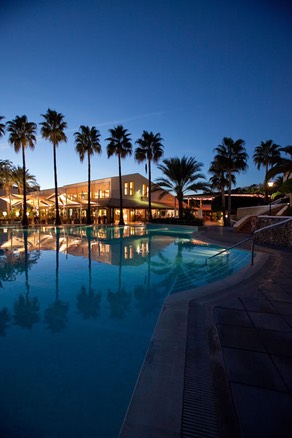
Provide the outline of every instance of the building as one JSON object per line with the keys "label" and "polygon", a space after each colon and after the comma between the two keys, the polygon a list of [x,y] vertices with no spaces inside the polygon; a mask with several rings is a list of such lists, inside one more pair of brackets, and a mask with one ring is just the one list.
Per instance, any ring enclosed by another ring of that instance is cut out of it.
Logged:
{"label": "building", "polygon": [[[91,190],[90,197],[92,218],[95,223],[118,223],[120,218],[120,200],[119,177],[115,176],[91,181]],[[138,222],[146,221],[148,216],[148,206],[149,194],[148,179],[137,173],[122,176],[123,211],[123,215],[125,223]],[[58,201],[61,219],[63,223],[81,223],[85,221],[87,205],[88,205],[88,181],[66,185],[58,188]],[[55,190],[52,188],[29,193],[27,196],[28,212],[29,216],[43,223],[53,223],[55,215]],[[160,200],[161,190],[156,190],[151,193],[151,199],[152,213],[153,217],[166,217],[176,216],[178,205],[175,196],[167,194]],[[6,198],[6,203],[10,202],[15,216],[19,216],[22,203],[22,195],[13,195],[9,202]]]}

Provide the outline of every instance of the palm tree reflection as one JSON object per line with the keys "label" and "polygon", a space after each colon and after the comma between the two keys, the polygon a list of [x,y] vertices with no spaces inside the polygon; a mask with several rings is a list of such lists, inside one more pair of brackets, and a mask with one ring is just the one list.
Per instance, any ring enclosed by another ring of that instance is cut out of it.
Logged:
{"label": "palm tree reflection", "polygon": [[95,319],[98,317],[99,313],[100,306],[101,300],[101,293],[95,294],[92,288],[89,288],[88,293],[84,286],[81,287],[81,292],[78,294],[77,299],[77,307],[80,314],[82,314],[84,320],[85,319]]}
{"label": "palm tree reflection", "polygon": [[38,316],[39,308],[39,302],[37,297],[30,298],[29,295],[30,289],[28,273],[29,269],[29,261],[30,255],[28,252],[28,230],[24,229],[23,231],[24,251],[24,259],[25,285],[26,291],[25,295],[20,295],[18,299],[14,305],[14,320],[15,324],[21,326],[25,328],[32,328],[33,325],[39,321],[39,314]]}
{"label": "palm tree reflection", "polygon": [[100,305],[101,301],[101,293],[95,294],[91,286],[92,282],[92,275],[91,252],[91,233],[92,229],[87,227],[86,232],[88,247],[88,293],[84,285],[81,287],[81,291],[77,297],[77,306],[79,313],[83,315],[83,319],[96,319],[99,314]]}
{"label": "palm tree reflection", "polygon": [[119,260],[118,283],[118,288],[116,292],[112,292],[109,288],[107,296],[110,307],[111,313],[111,317],[118,319],[123,319],[126,315],[128,313],[131,301],[131,294],[127,292],[122,286],[122,271],[123,249],[123,239],[124,229],[120,227],[120,238],[119,245],[120,243]]}
{"label": "palm tree reflection", "polygon": [[171,258],[165,257],[161,251],[158,255],[160,261],[152,261],[151,263],[153,272],[159,275],[163,275],[164,278],[159,284],[164,287],[169,289],[169,285],[173,285],[178,277],[183,281],[193,281],[193,270],[199,266],[196,261],[185,262],[183,259],[183,250],[184,246],[189,246],[189,244],[179,240],[177,243],[177,253],[175,259]]}
{"label": "palm tree reflection", "polygon": [[153,236],[149,235],[148,247],[147,264],[147,275],[144,280],[144,284],[136,286],[134,290],[134,296],[137,302],[137,307],[141,312],[142,316],[148,315],[154,312],[158,308],[160,308],[161,304],[159,296],[156,292],[151,285],[151,261],[152,241],[152,237]]}
{"label": "palm tree reflection", "polygon": [[32,328],[33,325],[39,321],[39,314],[38,316],[39,308],[39,302],[36,297],[30,298],[28,292],[24,295],[20,295],[18,299],[14,305],[14,320],[15,324],[20,326],[24,328]]}
{"label": "palm tree reflection", "polygon": [[2,281],[15,281],[18,275],[25,272],[26,281],[27,281],[28,271],[36,263],[40,256],[40,251],[35,249],[28,251],[28,231],[21,230],[20,234],[12,230],[13,231],[8,231],[8,237],[7,242],[3,243],[0,252],[0,283],[3,288]]}
{"label": "palm tree reflection", "polygon": [[44,320],[47,326],[52,333],[57,333],[61,331],[66,327],[68,320],[67,314],[68,314],[69,307],[68,303],[62,302],[59,298],[59,260],[60,238],[60,228],[57,227],[55,237],[56,235],[56,259],[55,282],[55,301],[46,309],[45,314]]}

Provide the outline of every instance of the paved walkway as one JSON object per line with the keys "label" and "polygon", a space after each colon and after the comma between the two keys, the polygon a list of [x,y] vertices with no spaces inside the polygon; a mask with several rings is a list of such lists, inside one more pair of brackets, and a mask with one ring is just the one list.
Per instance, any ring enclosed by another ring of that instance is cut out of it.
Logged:
{"label": "paved walkway", "polygon": [[[292,251],[256,245],[255,265],[229,281],[225,281],[184,293],[179,293],[169,297],[163,309],[144,364],[122,432],[121,437],[149,438],[172,437],[241,437],[245,438],[260,437],[291,437],[292,426]],[[229,246],[243,239],[247,236],[235,233],[229,228],[209,227],[199,235],[204,239],[225,244]]]}
{"label": "paved walkway", "polygon": [[[208,310],[213,314],[209,328],[213,329],[210,348],[218,348],[223,359],[225,388],[215,383],[215,393],[218,397],[219,417],[221,421],[221,436],[264,437],[290,437],[292,428],[292,264],[292,251],[256,245],[256,249],[269,254],[268,261],[255,276],[241,282],[231,290],[232,294],[210,305]],[[227,231],[209,228],[205,235],[215,241],[234,243],[240,236],[230,230]],[[233,424],[229,421],[226,409],[228,402],[224,404],[224,390],[233,405]],[[213,370],[217,364],[213,359]]]}

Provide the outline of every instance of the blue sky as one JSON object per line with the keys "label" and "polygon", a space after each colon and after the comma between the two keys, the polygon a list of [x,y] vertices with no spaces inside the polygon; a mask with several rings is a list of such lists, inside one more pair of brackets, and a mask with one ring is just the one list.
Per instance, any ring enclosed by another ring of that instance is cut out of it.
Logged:
{"label": "blue sky", "polygon": [[[237,176],[237,187],[263,182],[264,172],[257,170],[252,161],[253,149],[263,141],[271,139],[282,147],[292,143],[292,0],[100,0],[13,0],[2,0],[0,4],[1,77],[0,113],[6,121],[25,113],[29,120],[40,123],[42,114],[50,108],[63,113],[68,125],[68,142],[60,144],[57,153],[58,185],[87,181],[87,162],[81,163],[75,149],[73,133],[83,124],[96,127],[101,131],[103,154],[92,159],[92,179],[118,175],[117,158],[107,159],[105,140],[108,136],[108,129],[122,123],[132,135],[133,146],[144,130],[159,132],[164,140],[166,158],[185,155],[194,157],[204,164],[202,171],[209,179],[208,168],[214,156],[214,148],[220,144],[224,136],[243,139],[250,158],[248,172]],[[38,141],[34,151],[27,150],[27,166],[42,188],[53,187],[53,156],[51,144],[42,139],[38,131]],[[15,164],[21,165],[21,153],[16,155],[6,136],[0,140],[0,159],[9,159]],[[131,156],[122,162],[123,174],[137,172],[145,175],[144,165],[138,165]],[[160,177],[159,171],[153,168],[153,178]]]}

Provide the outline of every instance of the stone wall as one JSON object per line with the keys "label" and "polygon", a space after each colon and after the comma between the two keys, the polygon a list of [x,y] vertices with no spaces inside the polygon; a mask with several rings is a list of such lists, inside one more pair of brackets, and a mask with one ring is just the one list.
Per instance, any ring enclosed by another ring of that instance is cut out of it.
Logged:
{"label": "stone wall", "polygon": [[238,221],[246,216],[256,216],[268,214],[270,213],[270,209],[271,207],[271,214],[275,214],[280,210],[287,205],[286,203],[283,203],[279,204],[275,204],[259,206],[247,207],[242,207],[237,209],[237,212],[236,217]]}
{"label": "stone wall", "polygon": [[266,230],[255,234],[255,242],[260,243],[279,246],[284,247],[292,248],[292,217],[276,216],[258,216],[256,223],[256,230],[274,224],[278,223],[290,218],[291,220],[283,225]]}

